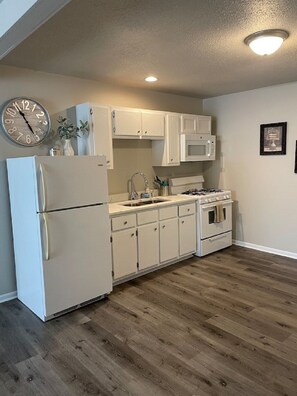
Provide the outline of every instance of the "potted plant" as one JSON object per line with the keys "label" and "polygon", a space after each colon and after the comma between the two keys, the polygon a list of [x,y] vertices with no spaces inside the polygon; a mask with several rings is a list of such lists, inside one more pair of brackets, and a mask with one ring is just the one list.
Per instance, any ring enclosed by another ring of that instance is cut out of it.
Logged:
{"label": "potted plant", "polygon": [[72,146],[71,144],[71,140],[72,138],[76,138],[81,136],[80,133],[85,134],[89,132],[89,128],[88,121],[84,122],[80,120],[80,125],[79,127],[74,125],[70,120],[62,116],[59,116],[57,120],[59,124],[58,129],[57,127],[57,132],[59,136],[64,142],[63,147],[63,151],[64,155],[69,156],[74,155],[74,151]]}

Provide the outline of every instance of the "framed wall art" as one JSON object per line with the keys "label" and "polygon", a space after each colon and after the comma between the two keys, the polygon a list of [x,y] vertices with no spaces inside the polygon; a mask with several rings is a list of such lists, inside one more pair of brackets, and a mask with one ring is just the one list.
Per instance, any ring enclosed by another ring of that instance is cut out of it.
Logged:
{"label": "framed wall art", "polygon": [[296,139],[295,154],[295,167],[294,172],[297,173],[297,141]]}
{"label": "framed wall art", "polygon": [[287,126],[287,122],[279,122],[281,123],[261,124],[260,127],[260,155],[286,155],[286,140]]}

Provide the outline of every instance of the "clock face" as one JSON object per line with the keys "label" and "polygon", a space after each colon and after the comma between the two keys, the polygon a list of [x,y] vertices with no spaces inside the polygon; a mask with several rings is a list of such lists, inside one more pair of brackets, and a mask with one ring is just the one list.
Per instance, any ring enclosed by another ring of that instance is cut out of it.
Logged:
{"label": "clock face", "polygon": [[31,99],[25,98],[14,98],[7,103],[2,110],[2,116],[1,121],[3,130],[10,139],[19,145],[31,147],[32,146],[38,145],[46,139],[51,129],[49,115],[45,108],[39,103]]}

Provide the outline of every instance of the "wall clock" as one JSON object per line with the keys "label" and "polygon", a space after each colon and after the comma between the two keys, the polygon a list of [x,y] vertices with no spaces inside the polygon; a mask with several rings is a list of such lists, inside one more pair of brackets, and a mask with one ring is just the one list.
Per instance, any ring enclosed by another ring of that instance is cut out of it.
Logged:
{"label": "wall clock", "polygon": [[35,100],[23,97],[17,97],[19,98],[14,98],[8,101],[1,110],[1,125],[5,134],[7,135],[10,140],[20,145],[30,147],[41,144],[49,135],[51,128],[50,118],[46,109],[39,103]]}

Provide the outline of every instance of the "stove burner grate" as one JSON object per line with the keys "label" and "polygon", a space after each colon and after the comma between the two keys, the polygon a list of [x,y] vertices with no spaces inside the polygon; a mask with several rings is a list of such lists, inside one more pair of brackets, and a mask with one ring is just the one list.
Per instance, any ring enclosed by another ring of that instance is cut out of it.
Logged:
{"label": "stove burner grate", "polygon": [[223,190],[219,189],[212,188],[206,189],[207,188],[204,188],[200,189],[191,189],[184,192],[181,194],[188,195],[196,195],[201,196],[206,195],[212,193],[216,193],[223,192]]}

